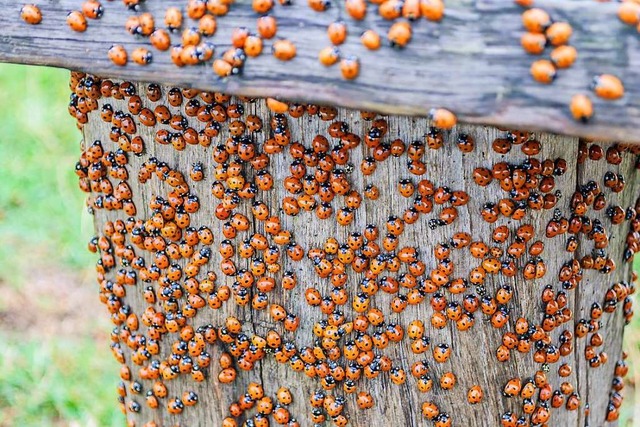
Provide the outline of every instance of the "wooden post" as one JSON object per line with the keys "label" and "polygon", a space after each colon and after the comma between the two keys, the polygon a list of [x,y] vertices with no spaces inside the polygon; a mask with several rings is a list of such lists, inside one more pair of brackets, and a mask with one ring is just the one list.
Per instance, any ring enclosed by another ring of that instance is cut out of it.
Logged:
{"label": "wooden post", "polygon": [[[82,188],[89,191],[88,205],[95,215],[100,293],[114,320],[113,350],[123,367],[123,408],[131,426],[225,426],[236,425],[275,425],[274,412],[266,418],[256,414],[268,406],[264,400],[235,418],[229,411],[255,382],[276,405],[278,388],[289,388],[294,400],[284,407],[301,426],[330,425],[331,414],[342,414],[351,425],[432,426],[422,415],[423,402],[433,402],[441,412],[432,425],[498,426],[512,416],[526,420],[524,425],[601,426],[614,419],[618,404],[617,382],[624,371],[621,352],[622,333],[634,288],[628,255],[636,251],[638,222],[634,209],[638,195],[637,148],[542,133],[517,133],[485,126],[457,125],[452,131],[433,130],[428,119],[390,115],[372,118],[344,108],[291,105],[287,114],[275,114],[262,99],[249,100],[198,91],[105,80],[74,73],[71,112],[83,122],[84,150],[78,169]],[[197,393],[198,403],[173,416],[166,406],[190,391]],[[222,384],[219,376],[229,354],[236,381]],[[422,321],[425,340],[410,340],[410,323]],[[477,404],[467,402],[469,388],[479,385],[484,397]],[[373,408],[359,409],[359,392],[371,393]],[[319,390],[326,395],[325,405],[315,409],[310,402]],[[524,390],[504,388],[517,378]],[[454,373],[456,382],[449,390],[446,373]],[[205,380],[197,383],[198,364]],[[349,376],[359,376],[350,390]],[[524,386],[534,377],[538,387]],[[236,318],[242,333],[233,333]]]}

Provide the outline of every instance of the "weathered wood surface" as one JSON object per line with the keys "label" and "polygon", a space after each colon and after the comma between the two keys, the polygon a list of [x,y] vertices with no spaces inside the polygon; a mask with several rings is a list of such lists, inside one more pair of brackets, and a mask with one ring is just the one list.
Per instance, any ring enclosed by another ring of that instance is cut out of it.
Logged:
{"label": "weathered wood surface", "polygon": [[[578,50],[578,60],[572,69],[560,71],[555,83],[548,86],[535,83],[529,75],[530,64],[537,58],[526,54],[520,46],[522,9],[507,0],[447,1],[446,17],[440,24],[421,20],[413,24],[413,39],[405,50],[395,50],[387,46],[373,53],[365,50],[358,39],[363,29],[373,28],[384,35],[390,24],[371,11],[361,23],[346,16],[340,1],[323,13],[314,13],[303,0],[288,7],[275,6],[273,13],[278,19],[278,35],[294,40],[298,48],[298,56],[292,62],[279,62],[269,54],[270,42],[261,57],[248,59],[243,75],[221,80],[212,72],[210,65],[178,68],[171,63],[168,52],[154,52],[154,63],[145,67],[131,64],[121,69],[107,60],[107,51],[112,44],[121,43],[130,50],[147,44],[148,40],[131,36],[124,29],[124,21],[131,13],[119,2],[103,2],[106,12],[100,21],[90,21],[86,33],[74,33],[65,25],[66,12],[80,8],[79,0],[35,1],[43,9],[44,21],[33,28],[18,18],[22,2],[0,0],[0,61],[49,65],[81,70],[104,76],[144,81],[156,81],[249,96],[273,96],[299,101],[330,104],[394,114],[425,116],[431,107],[444,107],[456,112],[463,122],[552,132],[611,140],[639,142],[640,103],[640,38],[635,30],[619,22],[616,16],[617,2],[603,3],[591,0],[565,1],[540,0],[535,4],[549,11],[554,20],[567,20],[575,28],[571,42]],[[582,125],[571,118],[568,107],[571,97],[578,92],[587,92],[593,75],[613,72],[625,82],[627,95],[616,103],[595,99],[596,116],[590,124]],[[361,76],[354,81],[342,80],[338,67],[324,68],[317,60],[318,51],[328,44],[325,27],[339,17],[348,21],[350,34],[340,52],[359,56],[362,64]],[[255,15],[248,0],[234,3],[229,15],[218,19],[218,32],[210,39],[217,47],[217,56],[229,45],[229,33],[237,26],[255,27]],[[143,3],[141,10],[152,12],[160,24],[166,7],[177,3],[169,0],[155,0]]]}
{"label": "weathered wood surface", "polygon": [[[509,304],[510,320],[505,329],[491,328],[488,317],[476,311],[474,328],[464,333],[456,329],[454,321],[439,331],[429,324],[433,312],[428,295],[424,302],[395,315],[389,311],[390,295],[378,291],[370,305],[382,309],[388,320],[406,327],[414,318],[424,320],[432,348],[443,342],[452,346],[452,357],[444,364],[435,363],[429,351],[421,356],[411,353],[408,338],[379,352],[407,371],[408,381],[402,386],[393,385],[385,372],[373,380],[358,380],[358,389],[370,391],[377,402],[372,410],[358,410],[354,395],[346,394],[346,410],[352,426],[390,425],[395,426],[432,425],[420,415],[420,405],[428,399],[450,414],[454,425],[495,427],[506,410],[522,416],[521,399],[502,397],[502,388],[510,377],[531,378],[542,365],[532,362],[532,352],[523,354],[513,350],[509,362],[497,363],[495,353],[506,330],[513,331],[515,320],[522,315],[535,325],[542,321],[544,310],[539,296],[547,283],[557,291],[562,290],[556,275],[564,263],[591,253],[593,243],[581,236],[579,250],[573,254],[564,251],[568,234],[551,239],[545,237],[545,228],[555,210],[529,211],[520,222],[501,217],[495,224],[488,224],[478,215],[484,203],[507,197],[495,181],[488,187],[477,186],[470,177],[476,167],[490,167],[501,160],[518,165],[527,158],[516,145],[507,156],[493,152],[491,142],[505,133],[492,127],[463,125],[446,134],[443,148],[427,151],[423,157],[428,172],[417,179],[430,179],[434,184],[469,193],[469,204],[458,209],[459,217],[451,225],[429,229],[428,220],[438,216],[440,206],[407,227],[400,239],[400,246],[417,246],[428,272],[437,265],[432,250],[438,242],[448,242],[455,232],[462,231],[490,245],[492,230],[505,223],[512,232],[503,249],[513,242],[513,233],[520,224],[533,224],[536,234],[532,240],[545,242],[543,257],[548,273],[541,280],[524,280],[520,272],[514,278],[488,274],[485,286],[490,296],[503,284],[512,285],[515,295]],[[184,390],[196,390],[201,401],[194,407],[187,407],[181,416],[168,415],[163,398],[159,410],[150,410],[144,403],[144,394],[154,382],[139,379],[136,366],[130,362],[131,350],[122,344],[133,377],[144,385],[141,395],[129,394],[124,401],[137,400],[143,408],[138,414],[127,412],[127,417],[138,425],[153,419],[160,426],[220,426],[230,404],[243,395],[249,381],[263,382],[265,393],[273,397],[280,386],[290,387],[295,397],[289,411],[304,426],[311,426],[308,397],[320,387],[318,382],[268,356],[249,372],[239,371],[235,384],[221,384],[217,381],[218,359],[225,346],[219,342],[206,348],[213,358],[206,382],[194,383],[188,374],[167,382],[170,396],[180,396]],[[265,201],[305,250],[322,246],[329,236],[344,242],[351,232],[363,230],[366,224],[377,224],[383,236],[388,215],[401,215],[414,199],[401,197],[395,187],[403,177],[418,181],[406,169],[406,156],[380,162],[374,175],[363,176],[357,166],[371,152],[363,143],[351,151],[351,160],[356,169],[348,177],[353,189],[363,193],[366,184],[378,185],[382,197],[375,201],[365,199],[355,214],[355,221],[347,227],[337,225],[334,218],[320,221],[313,212],[302,212],[294,218],[279,212],[282,198],[289,195],[282,185],[293,159],[288,151],[272,156],[269,170],[277,183],[271,192],[258,192],[257,199]],[[214,232],[213,256],[197,277],[202,280],[205,270],[218,272],[218,285],[234,282],[219,271],[223,221],[215,220],[214,210],[219,201],[210,194],[215,167],[210,150],[229,136],[225,125],[211,148],[188,145],[183,152],[153,142],[155,132],[168,126],[144,127],[136,120],[139,135],[143,137],[147,148],[141,157],[130,155],[127,167],[138,217],[144,220],[153,215],[148,205],[154,195],[165,195],[172,189],[154,176],[145,184],[138,183],[135,177],[143,162],[153,157],[186,175],[191,193],[200,197],[201,210],[191,215],[191,226],[207,225]],[[572,383],[583,400],[579,410],[553,409],[549,426],[577,427],[610,425],[604,422],[615,362],[620,359],[624,320],[620,306],[613,314],[603,314],[601,332],[605,343],[596,350],[608,353],[608,363],[591,369],[583,353],[590,336],[574,341],[574,351],[550,367],[548,378],[555,391],[563,380]],[[579,139],[537,133],[543,149],[535,159],[566,159],[569,171],[556,179],[556,190],[562,195],[557,207],[568,218],[570,197],[577,188],[593,179],[602,185],[602,176],[609,170],[623,174],[628,184],[620,194],[605,190],[607,205],[634,206],[640,182],[635,171],[635,156],[626,153],[620,166],[609,165],[605,160],[577,162]],[[614,227],[603,211],[588,210],[587,216],[601,219],[611,242],[606,251],[618,267],[611,275],[587,269],[576,290],[567,291],[574,318],[550,333],[555,345],[562,330],[573,330],[575,322],[588,316],[594,302],[603,303],[604,293],[613,283],[630,279],[631,264],[621,261],[629,222]],[[269,294],[270,303],[278,303],[302,319],[296,334],[283,333],[283,338],[294,341],[298,347],[314,345],[313,324],[323,318],[318,308],[306,305],[305,289],[315,285],[325,296],[332,287],[328,279],[320,279],[314,271],[313,262],[306,257],[298,263],[282,255],[282,271],[273,276],[279,281],[284,270],[294,270],[298,277],[298,287],[286,292],[279,286]],[[274,323],[267,311],[258,311],[236,305],[232,298],[218,311],[203,307],[189,324],[222,326],[227,316],[234,315],[244,322],[243,332],[263,334],[272,328],[282,333],[281,323]],[[388,142],[398,137],[407,142],[422,139],[430,124],[424,119],[389,115]],[[307,117],[289,120],[292,141],[298,141],[307,147],[315,134],[326,134],[329,123]],[[118,145],[108,141],[112,123],[104,123],[94,111],[83,129],[85,141],[101,140],[106,150],[116,150]],[[428,359],[435,384],[429,393],[419,393],[409,372],[413,362]],[[148,305],[143,298],[143,289],[150,284],[139,281],[128,288],[123,302],[140,315]],[[480,264],[465,251],[452,251],[453,277],[467,277],[471,268]],[[357,112],[340,109],[337,119],[346,122],[352,132],[365,136],[371,124],[362,120]],[[128,218],[123,212],[95,209],[95,224],[99,236],[106,221]],[[245,104],[244,118],[251,113],[261,117],[266,126],[273,117],[262,101]],[[474,136],[476,141],[475,152],[463,155],[454,142],[461,132]],[[467,389],[477,383],[484,389],[484,402],[473,406],[466,403]],[[441,373],[452,370],[459,381],[452,391],[442,390],[437,383]],[[203,162],[206,179],[197,183],[188,179],[189,168],[196,161]],[[159,360],[169,355],[176,334],[169,334],[162,339]],[[353,297],[363,276],[349,269],[348,292]],[[234,240],[238,245],[256,231],[262,231],[262,222],[256,221]],[[570,377],[561,379],[556,372],[562,362],[574,367]],[[107,102],[117,110],[127,111],[126,100],[99,100],[100,106]],[[237,210],[251,218],[251,201],[242,201]],[[246,268],[249,262],[236,254],[234,260],[238,268]],[[350,302],[341,307],[348,320],[354,317]],[[259,147],[269,133],[252,135]],[[443,292],[448,300],[462,301],[462,296]],[[143,97],[143,105],[152,109],[158,104]],[[189,124],[199,131],[204,125],[190,118]],[[151,265],[151,253],[136,250]],[[144,96],[146,85],[137,84],[137,92]],[[243,175],[252,176],[251,168],[245,164]],[[522,269],[527,255],[517,262]],[[180,108],[170,108],[174,114],[182,113]],[[333,209],[342,207],[337,197]],[[472,285],[465,294],[477,292]],[[340,385],[333,393],[342,396]],[[106,276],[113,280],[115,269]]]}

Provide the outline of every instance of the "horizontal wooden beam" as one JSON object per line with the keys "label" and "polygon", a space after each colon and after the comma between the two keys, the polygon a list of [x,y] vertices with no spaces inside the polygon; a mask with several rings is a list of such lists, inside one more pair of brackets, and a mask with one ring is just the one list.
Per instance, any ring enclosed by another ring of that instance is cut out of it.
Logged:
{"label": "horizontal wooden beam", "polygon": [[[384,35],[392,23],[382,20],[372,9],[364,21],[357,22],[346,16],[342,0],[323,13],[313,12],[304,0],[298,0],[288,7],[276,5],[272,14],[278,18],[278,35],[295,41],[298,54],[291,62],[280,62],[270,55],[270,40],[261,56],[248,59],[242,75],[221,79],[214,74],[210,64],[179,68],[172,64],[168,52],[155,51],[152,65],[142,66],[131,63],[124,67],[114,66],[106,56],[111,44],[122,44],[129,49],[149,45],[148,39],[129,35],[124,28],[124,22],[132,13],[120,2],[103,2],[105,12],[102,19],[90,22],[85,33],[72,32],[65,23],[67,12],[80,8],[80,0],[35,1],[43,12],[43,22],[35,27],[25,24],[19,17],[23,2],[0,0],[0,61],[54,66],[80,70],[103,76],[139,81],[151,81],[250,96],[275,96],[300,102],[323,103],[396,114],[426,115],[431,107],[444,107],[454,111],[462,122],[551,132],[584,137],[640,143],[640,36],[635,29],[624,25],[616,17],[617,3],[602,3],[591,0],[564,1],[537,0],[536,5],[545,9],[557,20],[568,21],[575,29],[570,43],[578,49],[578,60],[572,68],[561,71],[552,85],[536,84],[529,75],[529,66],[537,57],[526,54],[520,46],[522,9],[507,0],[448,0],[445,20],[439,23],[422,20],[413,23],[413,39],[405,49],[399,50],[386,46],[375,52],[367,51],[360,43],[359,34],[370,27]],[[588,93],[593,75],[611,72],[622,79],[626,88],[625,98],[612,102],[594,98],[596,116],[586,125],[572,120],[568,107],[571,97],[578,92]],[[349,25],[349,36],[340,49],[342,53],[359,56],[361,64],[361,75],[354,81],[344,81],[337,66],[325,68],[317,60],[318,51],[329,44],[325,27],[337,19],[344,19]],[[218,31],[211,39],[219,56],[229,45],[232,28],[243,26],[254,29],[257,16],[248,0],[237,0],[228,15],[218,19]],[[168,0],[155,0],[142,3],[141,11],[152,12],[162,26],[165,7],[187,3]],[[172,35],[175,44],[180,37]]]}

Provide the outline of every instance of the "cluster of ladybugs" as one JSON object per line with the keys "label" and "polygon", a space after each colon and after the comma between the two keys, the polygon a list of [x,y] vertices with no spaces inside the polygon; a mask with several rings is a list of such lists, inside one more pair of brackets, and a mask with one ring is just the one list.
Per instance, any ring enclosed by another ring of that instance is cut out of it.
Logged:
{"label": "cluster of ladybugs", "polygon": [[231,416],[223,419],[223,426],[231,426],[235,425],[235,419],[241,417],[251,409],[255,409],[256,413],[252,418],[249,418],[250,422],[257,426],[268,425],[268,417],[271,416],[274,421],[280,425],[285,425],[289,427],[299,426],[298,422],[292,417],[287,408],[293,401],[293,396],[290,390],[285,387],[280,387],[276,392],[275,399],[266,395],[262,385],[254,382],[248,384],[246,392],[230,405],[229,410]]}
{"label": "cluster of ladybugs", "polygon": [[[569,218],[556,208],[560,195],[554,188],[569,167],[563,158],[538,160],[543,145],[528,132],[509,131],[491,143],[491,150],[503,156],[518,147],[525,160],[475,168],[472,179],[480,187],[499,185],[505,197],[478,206],[481,219],[492,225],[502,216],[519,225],[513,230],[505,225],[495,225],[487,243],[464,232],[453,233],[449,240],[432,246],[435,265],[430,270],[417,247],[400,245],[404,232],[428,213],[427,225],[433,229],[455,224],[460,206],[469,208],[469,193],[439,185],[424,177],[429,173],[425,156],[448,145],[447,133],[436,126],[427,129],[424,138],[408,143],[393,136],[388,121],[370,112],[359,113],[367,128],[362,135],[351,130],[336,108],[229,97],[223,94],[147,85],[139,95],[140,86],[72,72],[70,112],[81,126],[95,113],[110,127],[103,140],[87,143],[76,168],[82,190],[90,193],[90,209],[108,219],[89,247],[101,253],[97,266],[100,297],[116,326],[112,334],[112,351],[122,366],[119,391],[123,410],[135,413],[157,408],[176,415],[197,403],[206,384],[235,382],[241,371],[252,371],[267,357],[316,379],[320,389],[309,397],[311,422],[346,425],[348,395],[364,410],[375,406],[374,398],[361,384],[383,375],[396,385],[411,384],[420,392],[456,389],[463,380],[444,367],[452,355],[452,343],[433,342],[429,332],[451,326],[461,331],[472,329],[478,316],[486,317],[492,326],[504,332],[494,357],[506,363],[514,352],[531,355],[541,367],[532,378],[514,378],[501,389],[505,395],[522,398],[521,416],[510,412],[496,415],[504,427],[548,424],[552,408],[578,409],[582,400],[568,379],[555,390],[545,372],[573,352],[576,339],[587,339],[584,356],[592,368],[605,365],[609,356],[598,349],[605,341],[600,330],[603,315],[621,306],[627,319],[632,315],[630,295],[636,290],[632,283],[617,282],[591,307],[589,318],[578,320],[572,329],[564,326],[574,318],[569,298],[589,269],[610,275],[616,264],[606,251],[609,241],[608,227],[631,222],[627,250],[637,251],[636,209],[612,205],[606,198],[625,190],[625,177],[615,169],[604,174],[603,185],[593,180],[581,185],[571,197]],[[404,161],[407,177],[398,182],[395,191],[412,202],[403,214],[359,230],[351,228],[364,197],[374,201],[390,189],[368,184],[361,188],[351,178],[358,149],[365,153],[359,167],[363,178],[370,178],[378,166],[395,159]],[[542,289],[540,319],[512,318],[514,287],[507,282],[494,289],[492,277],[523,278],[528,282],[547,277],[543,239],[564,238],[572,260],[563,265],[554,281]],[[231,405],[223,426],[268,426],[271,421],[292,427],[299,424],[287,409],[291,394],[279,389],[274,402],[256,382]],[[334,220],[347,230],[344,239],[328,236],[321,246],[305,248],[285,226],[284,215],[300,215],[309,210],[322,220]],[[323,315],[312,327],[311,345],[299,346],[301,318],[275,298],[300,286],[294,265],[312,269],[320,285],[304,284],[304,302]],[[231,316],[220,324],[196,323],[200,312],[224,309],[231,304],[249,309],[269,325],[265,333],[247,332],[241,319]],[[603,159],[614,169],[626,155],[639,155],[638,147],[615,144],[606,148],[582,142],[579,153],[579,164]],[[197,147],[202,151],[188,170],[181,171],[146,152],[167,153],[167,147],[190,156]],[[453,416],[428,399],[420,409],[438,427],[451,426]],[[324,130],[296,141],[292,137],[304,116],[319,118]],[[463,278],[452,261],[456,250],[466,251],[479,262]],[[417,359],[410,367],[386,354],[384,350],[404,342]],[[621,369],[616,368],[608,417],[615,420],[620,403]],[[554,212],[543,231],[524,221],[533,210]],[[145,202],[127,183],[132,179],[155,185],[155,195]],[[403,324],[393,321],[410,306],[421,306],[430,314]],[[458,134],[454,142],[462,154],[475,152],[474,135]],[[468,403],[481,404],[485,390],[477,383],[467,388]],[[269,166],[285,160],[289,173],[282,182],[274,179]],[[218,205],[202,206],[198,192],[206,185]],[[280,188],[287,194],[275,205],[264,202],[269,193]],[[192,378],[191,390],[176,391],[175,378]],[[211,348],[218,352],[218,375],[211,378]],[[272,111],[267,115],[249,114],[257,101]],[[573,369],[565,362],[558,367],[559,377],[569,377]],[[578,259],[574,252],[591,241],[594,248]],[[379,308],[374,301],[388,293],[389,309]],[[132,301],[148,307],[137,312],[128,304]],[[345,204],[334,212],[336,202]]]}
{"label": "cluster of ladybugs", "polygon": [[[521,45],[526,52],[533,55],[541,55],[549,45],[554,46],[547,59],[536,60],[532,64],[530,70],[532,76],[538,83],[549,84],[555,80],[558,69],[565,69],[571,67],[577,58],[578,52],[576,48],[568,44],[573,31],[571,25],[566,22],[554,22],[550,16],[545,10],[538,8],[531,8],[522,13],[523,26],[528,31],[521,36]],[[590,87],[596,95],[607,100],[615,100],[624,96],[624,86],[619,78],[610,74],[602,74],[594,77]],[[570,110],[575,120],[586,123],[594,114],[593,102],[586,94],[577,94],[572,97],[570,104]],[[620,7],[618,15],[621,21],[631,25],[637,25],[640,21],[640,3],[636,0],[625,0]],[[518,4],[524,7],[533,6],[534,0],[513,0]]]}
{"label": "cluster of ladybugs", "polygon": [[[181,35],[181,44],[172,46],[171,32],[180,31],[183,27],[183,11],[177,7],[166,8],[164,19],[165,29],[156,27],[154,15],[148,13],[132,16],[125,22],[125,28],[130,34],[149,38],[151,45],[159,51],[171,50],[171,59],[176,66],[195,65],[211,60],[214,53],[214,46],[202,38],[214,36],[217,29],[217,19],[227,14],[233,5],[234,0],[187,0],[185,10],[188,18],[197,22],[197,26],[184,29]],[[262,54],[264,41],[274,39],[278,29],[276,18],[269,14],[275,5],[275,0],[252,0],[252,10],[260,16],[257,20],[257,34],[244,27],[237,27],[231,37],[232,47],[213,61],[213,70],[218,76],[223,77],[241,73],[247,57],[256,57]],[[390,46],[400,48],[410,43],[412,32],[412,22],[422,17],[431,21],[440,21],[444,14],[444,0],[372,0],[368,2],[378,6],[378,14],[385,20],[395,21],[388,30],[387,37]],[[348,27],[344,21],[335,21],[328,26],[327,33],[332,45],[319,51],[319,61],[327,67],[339,62],[342,75],[345,79],[354,79],[359,75],[360,61],[355,55],[342,56],[338,47],[347,39]],[[88,19],[99,19],[105,11],[99,0],[85,0],[80,10],[70,12],[67,17],[67,23],[72,30],[79,32],[87,31]],[[288,61],[296,57],[296,46],[291,40],[277,39],[272,44],[272,53],[279,60]],[[361,21],[367,15],[368,3],[364,0],[350,0],[344,3],[345,12],[354,20]],[[382,46],[381,37],[375,30],[370,29],[361,34],[361,42],[368,50],[377,50]],[[114,64],[124,67],[129,59],[128,51],[121,45],[113,45],[107,54]],[[22,19],[29,24],[39,24],[43,17],[37,5],[27,4],[21,10]],[[141,65],[149,64],[153,58],[152,52],[142,46],[130,53],[133,61]],[[328,0],[308,0],[309,7],[317,12],[324,12],[332,3]],[[142,0],[123,0],[124,6],[136,12]],[[282,6],[290,6],[291,0],[278,0]]]}
{"label": "cluster of ladybugs", "polygon": [[[205,39],[213,36],[217,29],[217,19],[227,14],[234,2],[230,0],[188,0],[185,8],[170,7],[165,10],[164,29],[156,25],[156,17],[147,12],[129,17],[124,25],[127,32],[135,36],[148,38],[151,45],[159,51],[169,51],[173,63],[178,66],[199,65],[214,58],[215,46]],[[289,39],[276,38],[278,27],[276,18],[269,14],[275,5],[275,0],[252,0],[252,9],[258,15],[255,33],[246,27],[234,28],[231,37],[231,47],[212,61],[213,71],[222,78],[241,73],[247,58],[262,55],[265,41],[275,39],[272,44],[272,53],[280,61],[289,61],[296,56],[296,45]],[[535,60],[531,66],[531,74],[536,81],[546,84],[552,83],[559,69],[571,67],[577,58],[577,50],[568,44],[573,30],[568,22],[554,22],[545,10],[531,7],[522,14],[523,25],[527,31],[520,40],[525,51],[534,55],[543,54],[547,45],[554,46],[549,59]],[[386,35],[390,46],[401,48],[411,41],[413,22],[423,17],[430,21],[439,21],[444,17],[444,0],[370,0],[382,18],[393,22]],[[338,47],[347,39],[348,25],[343,20],[328,24],[327,33],[331,45],[319,50],[319,62],[328,67],[339,62],[343,79],[356,79],[360,71],[360,59],[353,55],[343,55]],[[66,22],[73,31],[83,32],[87,29],[88,20],[100,19],[105,10],[99,0],[84,0],[80,9],[70,12]],[[624,86],[618,77],[608,74],[594,76],[591,87],[597,96],[610,100],[618,99],[624,95]],[[115,65],[125,66],[131,58],[136,64],[145,65],[152,61],[153,53],[145,47],[138,47],[129,54],[123,45],[113,45],[107,55]],[[571,99],[570,110],[576,121],[587,122],[594,114],[593,103],[586,94],[577,94]],[[630,25],[638,25],[640,21],[640,3],[636,0],[626,0],[620,7],[618,15],[621,21]],[[368,10],[368,3],[364,0],[347,0],[344,5],[347,15],[357,21],[364,20]],[[378,50],[382,44],[380,35],[372,28],[361,33],[361,42],[368,50]],[[29,24],[39,24],[43,17],[37,5],[27,4],[21,10],[22,19]],[[309,7],[318,12],[324,12],[332,3],[328,0],[308,0]],[[124,5],[132,10],[137,10],[141,0],[123,0]],[[172,44],[172,32],[182,31],[179,44]],[[533,0],[513,0],[523,7],[533,6]],[[186,28],[185,16],[198,24]],[[279,0],[282,6],[291,5],[290,0]]]}

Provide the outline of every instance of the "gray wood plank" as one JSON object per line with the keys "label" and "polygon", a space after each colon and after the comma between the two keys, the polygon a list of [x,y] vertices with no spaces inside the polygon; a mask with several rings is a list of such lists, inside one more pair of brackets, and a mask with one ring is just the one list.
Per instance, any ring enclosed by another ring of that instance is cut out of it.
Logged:
{"label": "gray wood plank", "polygon": [[[278,19],[278,35],[296,41],[298,55],[291,62],[279,62],[269,54],[271,42],[266,42],[263,55],[247,60],[243,75],[220,80],[207,65],[178,68],[171,63],[168,52],[154,52],[154,63],[144,67],[133,64],[118,68],[107,59],[107,51],[112,44],[121,43],[129,49],[149,44],[147,39],[134,37],[124,31],[124,22],[132,13],[119,2],[104,2],[105,14],[101,20],[90,22],[86,33],[73,33],[65,23],[66,13],[80,6],[77,0],[37,1],[45,17],[39,26],[28,26],[18,17],[22,2],[0,0],[0,61],[47,65],[81,70],[104,76],[142,81],[155,81],[248,96],[276,96],[297,101],[324,103],[395,114],[425,116],[432,107],[444,107],[456,112],[461,122],[534,130],[543,130],[569,135],[632,142],[640,141],[637,131],[640,120],[640,38],[634,28],[623,25],[616,17],[617,3],[602,3],[589,0],[565,1],[539,0],[536,5],[549,11],[554,19],[568,21],[575,28],[571,42],[578,50],[578,60],[572,69],[560,71],[555,83],[548,86],[535,83],[529,75],[530,63],[537,58],[526,54],[520,46],[522,9],[506,0],[448,0],[445,19],[439,24],[421,20],[414,23],[413,39],[406,49],[396,50],[386,46],[375,52],[369,52],[360,44],[359,35],[365,28],[374,28],[384,35],[390,23],[381,19],[371,10],[364,21],[357,22],[345,16],[341,1],[323,13],[313,12],[303,0],[288,7],[276,6],[272,12]],[[593,76],[604,72],[618,75],[625,83],[627,96],[613,103],[594,98],[596,114],[591,124],[583,125],[571,119],[568,104],[574,93],[586,92]],[[340,51],[359,56],[362,66],[361,75],[354,81],[344,81],[337,66],[325,69],[317,60],[317,51],[329,44],[325,26],[340,17],[348,21],[350,34]],[[218,32],[211,39],[219,56],[229,45],[229,33],[237,26],[255,27],[256,15],[247,1],[235,2],[229,14],[218,19]],[[167,0],[144,2],[140,10],[154,13],[158,26],[163,25],[164,8],[177,3]]]}

